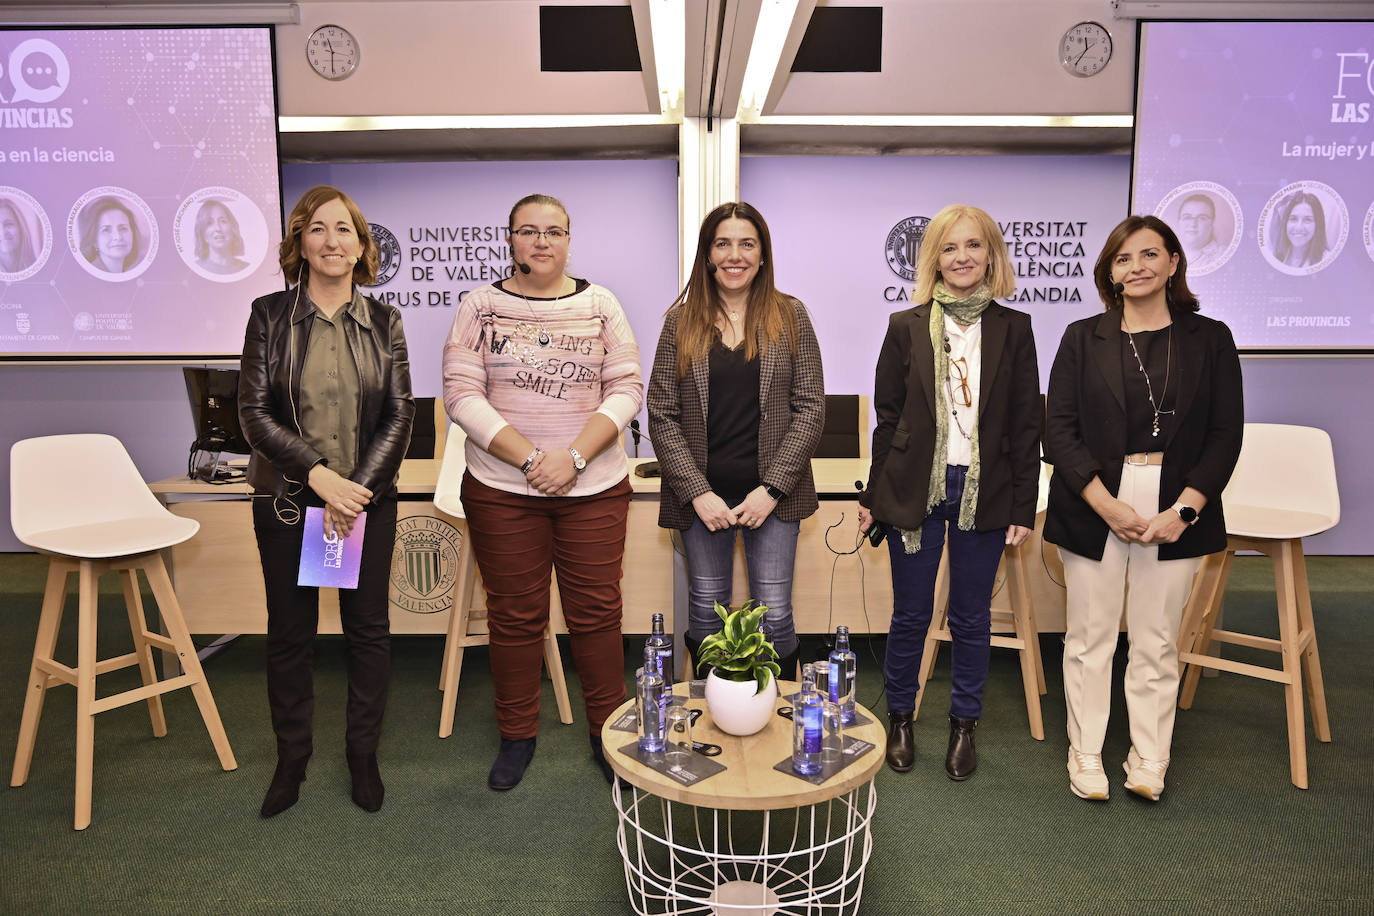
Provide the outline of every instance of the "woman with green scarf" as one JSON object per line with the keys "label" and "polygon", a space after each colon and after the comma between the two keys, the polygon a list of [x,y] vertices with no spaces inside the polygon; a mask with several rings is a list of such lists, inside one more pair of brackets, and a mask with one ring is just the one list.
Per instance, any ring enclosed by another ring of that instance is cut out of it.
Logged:
{"label": "woman with green scarf", "polygon": [[944,767],[952,780],[966,780],[976,769],[974,740],[989,663],[991,593],[1003,548],[1023,543],[1033,528],[1037,502],[1039,441],[1043,410],[1030,316],[993,301],[1012,293],[1016,284],[1005,243],[992,217],[977,207],[951,204],[934,217],[925,230],[917,262],[913,301],[923,304],[891,315],[877,364],[873,404],[877,418],[868,486],[860,498],[860,530],[879,525],[889,543],[894,599],[884,670],[890,726],[886,761],[896,772],[910,771],[915,757],[912,720],[924,643],[933,612],[936,577],[948,530],[950,560],[949,627],[953,638],[949,743]]}

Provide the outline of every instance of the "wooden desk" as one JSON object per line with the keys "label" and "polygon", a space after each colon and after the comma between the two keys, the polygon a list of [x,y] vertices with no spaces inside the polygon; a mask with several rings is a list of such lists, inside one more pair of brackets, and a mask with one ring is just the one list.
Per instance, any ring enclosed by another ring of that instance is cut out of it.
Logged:
{"label": "wooden desk", "polygon": [[[727,768],[688,787],[619,750],[636,739],[634,735],[610,726],[634,705],[632,700],[613,713],[602,730],[603,747],[614,770],[631,787],[612,786],[612,799],[618,814],[617,843],[624,861],[628,896],[636,913],[710,912],[721,903],[720,912],[766,914],[785,912],[856,913],[872,845],[870,825],[877,804],[872,780],[884,763],[885,731],[875,715],[860,705],[856,710],[870,721],[845,733],[872,745],[871,749],[819,785],[774,768],[792,755],[793,723],[776,714],[758,734],[741,738],[717,730],[706,712],[693,727],[693,740],[721,745],[722,755],[713,759]],[[779,707],[799,688],[796,682],[780,681]],[[705,708],[703,699],[690,699],[688,707]],[[683,695],[688,685],[678,684],[675,691]]]}
{"label": "wooden desk", "polygon": [[[864,546],[855,554],[839,555],[835,552],[853,550],[857,528],[857,483],[867,479],[867,459],[814,459],[813,467],[821,503],[819,511],[801,524],[793,592],[794,614],[799,633],[833,632],[835,625],[845,624],[855,633],[886,633],[891,617],[891,579],[887,549]],[[266,633],[264,590],[245,483],[217,486],[181,477],[154,482],[150,487],[175,513],[201,521],[201,533],[172,550],[171,569],[191,633]],[[440,460],[407,460],[402,464],[391,595],[394,634],[441,634],[446,632],[452,587],[467,524],[436,509],[432,503]],[[671,533],[657,526],[659,479],[631,476],[634,491],[629,514],[623,581],[625,633],[649,633],[652,613],[674,615],[674,548]],[[1044,575],[1042,564],[1031,562],[1031,590],[1041,631],[1063,631],[1063,592]],[[327,589],[322,593],[320,633],[340,633],[335,592]],[[741,545],[738,549],[734,589],[736,604],[748,595]],[[994,608],[1010,608],[1005,586],[993,597]],[[1040,556],[1037,530],[1032,556]]]}

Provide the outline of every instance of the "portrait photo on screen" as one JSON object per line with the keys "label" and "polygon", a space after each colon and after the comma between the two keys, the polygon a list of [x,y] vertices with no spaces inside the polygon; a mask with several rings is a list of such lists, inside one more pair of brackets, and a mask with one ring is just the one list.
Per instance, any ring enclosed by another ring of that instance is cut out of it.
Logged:
{"label": "portrait photo on screen", "polygon": [[26,279],[39,271],[46,262],[52,250],[52,232],[50,220],[36,199],[19,188],[0,186],[0,282],[16,282]]}
{"label": "portrait photo on screen", "polygon": [[1349,214],[1345,203],[1331,186],[1318,181],[1306,180],[1290,184],[1273,195],[1266,204],[1259,218],[1257,242],[1269,265],[1286,274],[1302,276],[1320,272],[1333,262],[1344,247],[1349,229]]}
{"label": "portrait photo on screen", "polygon": [[156,255],[158,244],[158,227],[150,207],[137,195],[124,188],[105,186],[89,190],[76,201],[68,220],[68,241],[73,254],[86,271],[99,279],[115,282],[123,282],[134,279],[146,271]]}
{"label": "portrait photo on screen", "polygon": [[173,230],[173,239],[181,259],[194,273],[213,282],[230,283],[252,275],[267,254],[268,240],[267,222],[261,211],[239,190],[217,186],[197,190],[186,198],[177,210]]}
{"label": "portrait photo on screen", "polygon": [[1243,219],[1239,202],[1227,188],[1212,181],[1191,181],[1177,187],[1164,197],[1154,213],[1175,229],[1187,258],[1189,275],[1196,276],[1207,274],[1219,268],[1229,260],[1239,246],[1243,233]]}

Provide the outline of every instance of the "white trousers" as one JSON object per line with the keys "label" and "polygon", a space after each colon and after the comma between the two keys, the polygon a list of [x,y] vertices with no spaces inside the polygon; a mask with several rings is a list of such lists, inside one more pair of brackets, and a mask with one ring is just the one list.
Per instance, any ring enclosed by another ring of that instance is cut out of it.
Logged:
{"label": "white trousers", "polygon": [[[1061,550],[1067,589],[1067,628],[1063,663],[1069,744],[1083,753],[1101,754],[1111,707],[1112,666],[1123,609],[1126,617],[1129,651],[1124,686],[1132,742],[1141,758],[1168,761],[1180,679],[1177,642],[1181,620],[1201,558],[1158,560],[1158,547],[1124,542],[1109,533],[1101,562]],[[1160,467],[1125,465],[1118,496],[1147,521],[1157,515]]]}

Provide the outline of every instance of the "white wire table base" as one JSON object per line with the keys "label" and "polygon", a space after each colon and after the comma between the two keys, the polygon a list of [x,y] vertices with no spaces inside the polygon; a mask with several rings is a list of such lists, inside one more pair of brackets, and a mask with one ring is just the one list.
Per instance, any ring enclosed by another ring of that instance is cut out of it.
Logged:
{"label": "white wire table base", "polygon": [[845,794],[817,804],[770,811],[717,810],[667,800],[616,781],[611,794],[618,813],[617,843],[624,862],[628,894],[635,912],[644,916],[670,914],[674,916],[750,914],[754,916],[837,916],[858,913],[864,873],[872,850],[871,823],[876,806],[876,791],[872,780]]}

